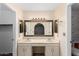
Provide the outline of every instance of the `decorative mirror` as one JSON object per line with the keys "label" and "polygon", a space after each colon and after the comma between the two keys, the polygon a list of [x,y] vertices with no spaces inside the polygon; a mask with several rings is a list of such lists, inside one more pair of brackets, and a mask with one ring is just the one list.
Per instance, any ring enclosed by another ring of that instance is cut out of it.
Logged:
{"label": "decorative mirror", "polygon": [[24,36],[43,36],[41,37],[46,36],[48,37],[49,36],[53,36],[53,20],[25,20],[24,23]]}

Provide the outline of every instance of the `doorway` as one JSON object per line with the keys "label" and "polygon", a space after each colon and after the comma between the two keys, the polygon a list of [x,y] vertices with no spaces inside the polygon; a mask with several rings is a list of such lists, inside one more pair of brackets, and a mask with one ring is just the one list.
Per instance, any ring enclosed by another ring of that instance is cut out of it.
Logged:
{"label": "doorway", "polygon": [[79,3],[75,3],[71,5],[71,55],[74,56],[79,56]]}
{"label": "doorway", "polygon": [[32,56],[45,56],[45,46],[32,46]]}
{"label": "doorway", "polygon": [[11,24],[1,24],[0,27],[0,56],[12,56],[13,54],[13,25]]}

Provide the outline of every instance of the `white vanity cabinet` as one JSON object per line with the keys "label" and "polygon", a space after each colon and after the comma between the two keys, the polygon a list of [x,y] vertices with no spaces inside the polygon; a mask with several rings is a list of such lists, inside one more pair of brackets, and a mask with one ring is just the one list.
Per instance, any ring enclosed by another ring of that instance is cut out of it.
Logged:
{"label": "white vanity cabinet", "polygon": [[17,49],[17,55],[20,56],[31,56],[31,47],[26,44],[22,43],[24,44],[18,44]]}
{"label": "white vanity cabinet", "polygon": [[59,56],[59,44],[57,43],[55,44],[47,44],[46,49],[46,54],[45,52],[46,56]]}
{"label": "white vanity cabinet", "polygon": [[17,54],[20,56],[24,56],[24,52],[25,54],[24,50],[25,48],[23,44],[18,44],[17,48],[18,46]]}
{"label": "white vanity cabinet", "polygon": [[59,46],[54,46],[52,54],[54,56],[59,56]]}
{"label": "white vanity cabinet", "polygon": [[17,52],[18,56],[32,56],[32,46],[45,46],[45,56],[59,56],[59,44],[58,43],[52,44],[34,44],[30,43],[32,44],[22,43],[18,43],[18,48]]}

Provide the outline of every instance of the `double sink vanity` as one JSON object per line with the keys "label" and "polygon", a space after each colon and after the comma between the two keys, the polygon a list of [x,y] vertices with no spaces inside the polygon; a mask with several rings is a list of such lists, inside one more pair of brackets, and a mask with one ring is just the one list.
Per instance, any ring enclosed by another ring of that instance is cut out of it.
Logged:
{"label": "double sink vanity", "polygon": [[[17,55],[20,56],[59,56],[59,40],[54,39],[56,38],[50,37],[25,37],[22,39],[23,38],[18,39],[17,44],[17,49],[18,47],[17,51]],[[34,51],[33,52],[33,50],[34,50]]]}
{"label": "double sink vanity", "polygon": [[59,56],[59,44],[60,46],[59,41],[57,34],[54,33],[57,33],[57,24],[53,22],[56,22],[52,20],[44,20],[46,19],[42,20],[34,19],[32,20],[25,20],[23,21],[25,22],[21,21],[20,26],[20,33],[22,33],[24,34],[19,36],[22,37],[18,39],[17,42],[17,55],[20,56]]}

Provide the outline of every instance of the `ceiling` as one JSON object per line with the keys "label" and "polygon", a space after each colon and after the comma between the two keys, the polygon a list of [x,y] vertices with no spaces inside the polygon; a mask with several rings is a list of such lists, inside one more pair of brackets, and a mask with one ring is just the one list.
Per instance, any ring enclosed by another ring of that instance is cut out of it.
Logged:
{"label": "ceiling", "polygon": [[19,8],[23,10],[24,11],[51,11],[55,9],[60,3],[10,3],[10,4]]}

